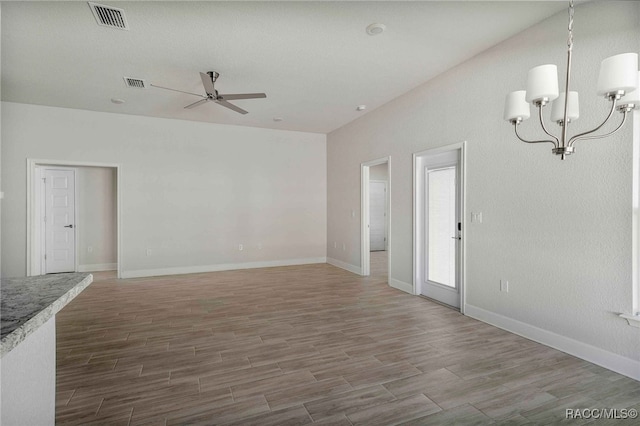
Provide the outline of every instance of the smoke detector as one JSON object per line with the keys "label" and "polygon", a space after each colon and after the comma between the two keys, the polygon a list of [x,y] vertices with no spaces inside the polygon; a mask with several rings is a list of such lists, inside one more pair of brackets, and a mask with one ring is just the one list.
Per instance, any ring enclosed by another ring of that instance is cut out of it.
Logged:
{"label": "smoke detector", "polygon": [[385,31],[386,27],[384,24],[377,23],[373,23],[366,27],[366,33],[372,36],[380,34]]}

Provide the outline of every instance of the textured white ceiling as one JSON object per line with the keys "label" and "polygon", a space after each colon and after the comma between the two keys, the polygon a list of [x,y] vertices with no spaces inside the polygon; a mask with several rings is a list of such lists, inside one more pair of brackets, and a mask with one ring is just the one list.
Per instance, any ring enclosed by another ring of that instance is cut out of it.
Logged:
{"label": "textured white ceiling", "polygon": [[[126,2],[96,1],[124,9],[131,29],[126,31],[98,26],[86,2],[3,2],[1,6],[2,100],[99,111],[311,132],[327,133],[361,116],[355,106],[365,103],[369,111],[412,89],[446,70],[566,7],[565,2],[518,1],[482,2],[394,2]],[[125,86],[123,76],[142,78],[151,83],[197,93],[204,93],[199,73],[212,70],[221,73],[215,87],[222,93],[266,92],[267,99],[233,101],[250,114],[242,115],[211,103],[186,111],[183,106],[196,101],[198,97],[156,89],[132,89]],[[382,35],[368,36],[364,29],[373,22],[385,23],[387,29]],[[112,104],[110,98],[122,98],[127,102],[119,105]],[[284,121],[274,122],[273,117],[282,117]]]}

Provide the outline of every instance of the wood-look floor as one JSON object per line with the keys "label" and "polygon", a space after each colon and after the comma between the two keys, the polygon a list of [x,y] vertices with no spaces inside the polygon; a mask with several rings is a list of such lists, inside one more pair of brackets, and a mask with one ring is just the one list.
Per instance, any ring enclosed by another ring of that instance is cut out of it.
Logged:
{"label": "wood-look floor", "polygon": [[640,383],[589,363],[464,316],[451,309],[388,287],[381,276],[363,278],[329,265],[309,265],[141,279],[117,280],[98,275],[95,282],[57,315],[57,387],[56,418],[58,424],[169,425],[179,424],[290,425],[318,424],[337,425],[549,424],[563,421],[566,408],[640,408]]}

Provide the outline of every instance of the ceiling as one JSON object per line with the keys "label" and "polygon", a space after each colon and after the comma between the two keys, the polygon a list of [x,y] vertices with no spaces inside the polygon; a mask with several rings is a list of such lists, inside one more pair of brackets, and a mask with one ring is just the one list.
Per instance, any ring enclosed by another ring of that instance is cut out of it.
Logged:
{"label": "ceiling", "polygon": [[[2,101],[8,101],[98,111],[320,133],[328,133],[397,97],[484,50],[565,8],[565,2],[518,1],[338,2],[126,2],[97,0],[97,3],[123,8],[130,27],[128,31],[98,26],[87,2],[2,2],[1,9]],[[139,89],[125,87],[123,76],[140,78],[149,83],[196,93],[205,93],[198,73],[212,70],[221,73],[215,87],[222,93],[266,92],[267,99],[239,100],[232,102],[250,113],[242,115],[210,102],[191,110],[182,107],[199,99],[195,96],[153,88]],[[372,37],[364,30],[370,23],[383,23],[387,30]],[[125,103],[118,105],[111,102],[112,98],[124,99]],[[356,106],[366,104],[366,111],[356,112]]]}

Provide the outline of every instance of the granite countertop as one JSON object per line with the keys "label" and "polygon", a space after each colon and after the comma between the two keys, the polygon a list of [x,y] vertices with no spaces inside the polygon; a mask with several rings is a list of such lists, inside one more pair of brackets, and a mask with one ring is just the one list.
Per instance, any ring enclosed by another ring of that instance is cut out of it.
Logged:
{"label": "granite countertop", "polygon": [[93,275],[85,273],[65,273],[44,275],[22,278],[0,279],[0,357],[5,355],[52,317],[72,300],[93,281]]}

